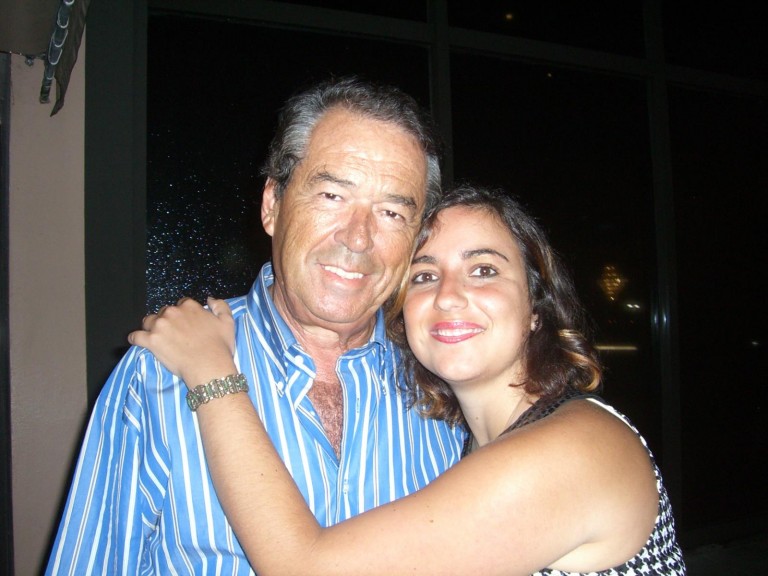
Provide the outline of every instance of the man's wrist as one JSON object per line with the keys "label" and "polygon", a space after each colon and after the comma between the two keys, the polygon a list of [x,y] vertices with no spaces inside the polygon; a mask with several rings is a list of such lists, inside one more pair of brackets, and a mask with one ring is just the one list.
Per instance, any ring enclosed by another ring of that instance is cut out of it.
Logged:
{"label": "man's wrist", "polygon": [[223,378],[219,378],[211,380],[205,384],[201,384],[189,390],[186,397],[187,404],[191,411],[196,411],[203,404],[207,403],[213,399],[221,398],[227,395],[248,391],[248,385],[246,377],[241,373],[227,375]]}

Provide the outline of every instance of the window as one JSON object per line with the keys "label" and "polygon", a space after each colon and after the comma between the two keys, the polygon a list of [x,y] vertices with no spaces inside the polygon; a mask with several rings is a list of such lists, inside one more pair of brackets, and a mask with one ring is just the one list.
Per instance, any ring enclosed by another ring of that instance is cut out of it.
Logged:
{"label": "window", "polygon": [[468,2],[464,0],[447,0],[449,21],[452,26],[529,39],[569,45],[577,47],[614,52],[635,56],[643,56],[643,23],[642,4],[638,2],[617,2],[593,0],[589,2],[559,2],[543,0],[497,0],[478,2]]}
{"label": "window", "polygon": [[768,263],[765,253],[765,229],[761,218],[766,214],[764,196],[768,179],[768,108],[764,101],[678,89],[671,92],[670,108],[677,231],[680,328],[683,452],[683,475],[688,479],[682,513],[694,525],[722,522],[768,513],[768,503],[764,496],[765,481],[755,471],[768,467],[768,389],[765,384],[768,367],[766,332],[768,313],[764,305],[764,284],[761,280]]}
{"label": "window", "polygon": [[[767,453],[764,312],[759,306],[763,257],[760,221],[765,184],[768,79],[760,51],[765,35],[756,31],[763,9],[688,10],[674,2],[565,4],[541,2],[514,2],[512,22],[493,16],[505,3],[482,3],[485,13],[469,2],[417,2],[396,4],[233,1],[195,4],[195,15],[181,0],[150,1],[147,96],[143,101],[144,14],[132,4],[89,13],[88,89],[86,202],[88,267],[89,378],[103,383],[102,366],[114,366],[113,349],[121,344],[145,306],[154,309],[184,294],[229,296],[245,291],[268,252],[268,238],[262,234],[258,208],[262,183],[257,173],[274,126],[277,108],[292,91],[329,74],[357,73],[398,85],[434,110],[450,144],[447,175],[505,187],[521,196],[542,221],[574,272],[579,291],[595,319],[608,369],[606,395],[642,429],[660,459],[682,532],[701,534],[731,520],[757,531],[760,523],[743,521],[766,513],[759,475]],[[663,59],[646,59],[644,50],[655,53],[664,46]],[[90,44],[122,48],[109,52],[90,49]],[[125,88],[126,69],[134,71],[133,84]],[[145,241],[143,200],[149,205]],[[654,324],[660,310],[672,316]],[[746,470],[726,477],[720,471]]]}
{"label": "window", "polygon": [[768,51],[765,28],[768,17],[768,5],[761,2],[736,2],[714,9],[705,8],[701,3],[689,0],[676,0],[663,2],[664,30],[664,42],[668,62],[673,64],[704,69],[709,71],[743,77],[768,79],[768,70],[765,55]]}

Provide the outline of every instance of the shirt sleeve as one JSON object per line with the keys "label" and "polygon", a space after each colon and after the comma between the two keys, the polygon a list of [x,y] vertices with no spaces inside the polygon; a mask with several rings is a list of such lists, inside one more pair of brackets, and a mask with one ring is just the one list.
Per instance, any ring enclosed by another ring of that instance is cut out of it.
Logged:
{"label": "shirt sleeve", "polygon": [[[144,398],[145,382],[156,377],[158,368],[155,361],[147,361],[148,352],[136,347],[130,349],[114,370],[98,398],[91,415],[62,517],[46,571],[46,575],[119,574],[137,574],[147,538],[156,524],[165,485],[147,465],[145,456],[149,446],[154,444],[147,429]],[[146,482],[147,475],[153,476],[153,482]]]}

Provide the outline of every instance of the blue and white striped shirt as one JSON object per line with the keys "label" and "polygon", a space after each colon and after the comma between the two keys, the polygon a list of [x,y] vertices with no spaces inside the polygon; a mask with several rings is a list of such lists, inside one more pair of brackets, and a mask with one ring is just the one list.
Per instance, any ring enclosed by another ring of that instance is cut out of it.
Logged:
{"label": "blue and white striped shirt", "polygon": [[[252,574],[244,554],[224,516],[208,474],[196,417],[185,404],[186,389],[145,349],[133,347],[119,363],[103,389],[92,414],[46,574],[163,574]],[[336,455],[307,396],[315,375],[313,360],[305,353],[275,309],[267,288],[274,281],[271,265],[266,264],[248,295],[231,300],[236,326],[236,362],[251,384],[249,393],[275,445],[319,522],[327,526],[417,490],[459,460],[464,433],[440,422],[422,419],[413,409],[407,410],[398,366],[399,352],[386,338],[381,312],[369,343],[342,356],[336,365],[344,396],[344,424],[340,459]]]}

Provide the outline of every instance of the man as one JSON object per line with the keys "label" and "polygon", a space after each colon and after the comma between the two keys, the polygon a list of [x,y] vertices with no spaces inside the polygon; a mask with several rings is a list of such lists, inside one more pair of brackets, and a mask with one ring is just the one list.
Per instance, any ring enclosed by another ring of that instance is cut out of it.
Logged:
{"label": "man", "polygon": [[[397,90],[345,79],[316,87],[288,101],[268,155],[261,221],[273,240],[272,263],[264,266],[248,295],[230,301],[236,321],[236,363],[250,386],[248,392],[277,448],[321,525],[329,525],[418,489],[459,459],[463,433],[438,422],[425,420],[406,406],[397,350],[385,335],[384,311],[398,292],[424,208],[439,195],[440,177],[435,143],[414,101]],[[53,574],[253,574],[226,520],[208,476],[196,419],[173,376],[146,350],[134,346],[115,368],[94,409],[47,571]]]}

